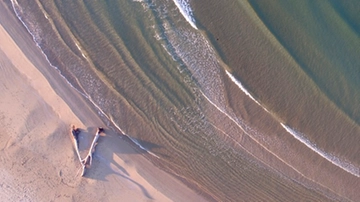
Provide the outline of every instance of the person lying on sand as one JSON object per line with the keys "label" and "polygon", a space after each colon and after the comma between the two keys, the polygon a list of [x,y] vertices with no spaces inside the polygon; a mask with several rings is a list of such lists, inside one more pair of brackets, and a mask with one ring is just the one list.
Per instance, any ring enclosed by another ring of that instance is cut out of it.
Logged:
{"label": "person lying on sand", "polygon": [[79,135],[81,131],[73,125],[72,128],[73,143],[75,147],[76,152],[79,160],[81,161],[81,159],[79,151]]}
{"label": "person lying on sand", "polygon": [[80,133],[80,129],[79,128],[75,128],[74,124],[72,127],[72,133],[73,137],[76,141],[77,147],[79,143],[79,142],[78,138],[80,137],[78,137]]}
{"label": "person lying on sand", "polygon": [[82,172],[81,176],[84,176],[86,168],[88,168],[91,166],[92,162],[92,155],[95,151],[95,148],[97,144],[98,139],[100,135],[100,134],[105,130],[101,127],[98,128],[87,155],[84,159],[81,159],[79,151],[79,136],[80,132],[81,132],[79,128],[76,128],[73,124],[72,129],[72,135],[73,141],[77,155],[82,167]]}
{"label": "person lying on sand", "polygon": [[92,155],[95,151],[95,148],[97,144],[97,142],[101,132],[105,131],[104,130],[104,129],[100,127],[98,128],[92,143],[87,156],[82,160],[82,162],[85,166],[90,167],[92,162]]}

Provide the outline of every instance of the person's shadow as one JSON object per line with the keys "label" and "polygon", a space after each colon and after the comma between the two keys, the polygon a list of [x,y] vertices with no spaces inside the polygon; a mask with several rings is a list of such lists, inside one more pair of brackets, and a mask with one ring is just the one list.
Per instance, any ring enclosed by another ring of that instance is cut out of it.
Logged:
{"label": "person's shadow", "polygon": [[[118,157],[120,153],[121,154],[138,154],[143,152],[150,151],[155,148],[159,148],[160,146],[156,144],[145,141],[134,139],[136,142],[136,144],[140,144],[142,148],[134,149],[128,144],[134,141],[125,136],[120,136],[111,130],[103,129],[105,130],[101,133],[96,145],[93,155],[92,165],[86,169],[83,177],[103,181],[107,181],[106,177],[109,175],[114,174],[119,176],[131,182],[140,188],[144,195],[145,196],[150,199],[153,199],[147,190],[139,183],[133,180],[130,176],[127,170],[122,167],[114,158]],[[82,159],[87,155],[96,132],[97,128],[90,127],[85,130],[80,129],[79,140],[79,150]]]}

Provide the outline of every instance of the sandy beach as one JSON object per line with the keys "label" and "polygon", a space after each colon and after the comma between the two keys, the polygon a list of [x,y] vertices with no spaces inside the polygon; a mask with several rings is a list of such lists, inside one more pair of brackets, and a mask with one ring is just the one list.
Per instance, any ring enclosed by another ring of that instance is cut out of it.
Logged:
{"label": "sandy beach", "polygon": [[[202,201],[206,200],[174,177],[161,170],[148,161],[141,151],[132,147],[121,135],[116,133],[101,120],[97,112],[83,99],[79,93],[70,87],[54,68],[50,66],[27,32],[6,3],[2,2],[0,6],[0,67],[1,71],[0,78],[0,112],[2,133],[0,135],[0,198],[4,201]],[[71,128],[73,124],[81,129],[80,138],[80,153],[84,157],[98,127],[104,127],[105,131],[99,139],[91,168],[87,170],[84,177],[80,176],[81,165],[77,158],[71,138]]]}

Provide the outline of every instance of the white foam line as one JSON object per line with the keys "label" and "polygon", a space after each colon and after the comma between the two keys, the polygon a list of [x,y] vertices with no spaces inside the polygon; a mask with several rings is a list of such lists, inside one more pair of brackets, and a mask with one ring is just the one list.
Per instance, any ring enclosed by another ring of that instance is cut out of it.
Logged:
{"label": "white foam line", "polygon": [[87,58],[83,52],[81,48],[77,42],[75,42],[75,44],[78,49],[81,53],[84,58],[87,59]]}
{"label": "white foam line", "polygon": [[[29,28],[23,20],[18,12],[18,8],[20,11],[20,8],[17,1],[15,0],[11,0],[12,6],[15,13],[17,17],[23,25],[27,30],[30,35],[32,36],[33,40],[42,53],[45,57],[50,66],[54,68],[59,71],[59,75],[69,84],[69,86],[76,90],[77,92],[88,100],[96,107],[98,111],[110,121],[122,134],[128,137],[137,145],[141,148],[146,151],[150,154],[158,158],[161,158],[152,152],[148,151],[136,142],[133,141],[130,136],[125,133],[113,120],[112,118],[107,115],[106,114],[92,99],[90,95],[83,89],[84,93],[81,92],[76,88],[66,79],[64,75],[62,75],[59,69],[51,63],[44,51],[42,49],[35,36],[30,30]],[[78,83],[80,87],[81,87],[80,83]]]}
{"label": "white foam line", "polygon": [[288,132],[295,138],[304,144],[309,148],[333,164],[344,170],[349,173],[358,177],[360,177],[359,170],[359,168],[350,163],[341,160],[337,157],[329,154],[316,147],[316,145],[308,140],[305,136],[305,135],[297,131],[282,123],[280,123],[284,129]]}
{"label": "white foam line", "polygon": [[[329,187],[326,186],[308,177],[291,165],[286,162],[281,158],[277,155],[268,149],[263,145],[246,132],[244,128],[235,120],[228,114],[221,109],[214,103],[201,91],[200,92],[209,102],[211,104],[222,113],[226,116],[238,126],[248,137],[254,141],[260,146],[268,152],[272,154],[274,156],[280,161],[291,168],[300,175],[306,179],[307,179],[310,181],[332,191],[332,192],[337,193]],[[238,145],[246,151],[255,158],[257,159],[269,167],[272,167],[265,163],[265,162],[260,160],[260,159],[250,152],[245,148],[238,142],[226,133],[221,130],[219,131],[221,131],[231,139]]]}
{"label": "white foam line", "polygon": [[33,40],[38,48],[39,48],[41,52],[45,57],[45,58],[50,66],[57,70],[62,78],[74,89],[82,95],[86,97],[86,95],[81,92],[76,88],[66,79],[64,75],[62,75],[59,69],[60,68],[58,68],[52,64],[38,42],[35,36],[30,30],[28,26],[26,24],[22,19],[19,13],[18,14],[18,9],[20,10],[18,3],[16,0],[11,0],[12,6],[15,13],[17,17],[26,29],[31,36],[32,36]]}
{"label": "white foam line", "polygon": [[192,13],[193,13],[191,8],[188,2],[184,0],[173,0],[176,6],[177,6],[181,13],[188,22],[193,28],[197,30],[198,29],[195,23],[195,19],[193,18]]}
{"label": "white foam line", "polygon": [[266,108],[267,107],[265,107],[258,102],[247,90],[242,84],[242,83],[235,78],[231,73],[226,70],[225,69],[226,73],[233,82],[248,96],[256,103],[260,106],[266,111],[269,112]]}
{"label": "white foam line", "polygon": [[[304,175],[295,168],[281,159],[281,158],[267,148],[258,141],[251,136],[236,120],[227,113],[224,111],[214,103],[201,91],[200,92],[204,97],[206,100],[227,117],[239,127],[246,135],[263,148],[268,152],[275,156],[277,158],[282,162],[287,165],[291,168],[293,169],[301,175],[305,177],[306,178]],[[232,136],[226,135],[230,138],[238,145],[243,148],[247,151],[242,145],[231,137]],[[250,153],[250,152],[248,153],[252,155],[254,155]],[[258,159],[258,158],[254,156],[254,157]],[[266,164],[266,163],[262,161],[262,162]],[[261,161],[260,158],[259,160]]]}
{"label": "white foam line", "polygon": [[129,137],[132,141],[133,142],[143,150],[154,156],[159,159],[160,159],[160,157],[154,153],[150,151],[144,147],[135,139],[131,137]]}
{"label": "white foam line", "polygon": [[[305,135],[304,135],[294,130],[282,123],[280,123],[284,129],[288,132],[295,138],[304,144],[309,148],[330,162],[335,165],[349,173],[358,177],[360,177],[359,170],[360,169],[351,164],[341,160],[339,158],[332,155],[328,154],[325,152],[316,147],[316,145],[312,143],[307,139],[306,140]],[[241,82],[236,79],[232,74],[227,71],[226,72],[227,74],[232,81],[247,95],[253,100],[260,106],[265,109],[268,113],[270,113],[267,109],[258,102],[246,89],[241,83]]]}
{"label": "white foam line", "polygon": [[16,6],[19,6],[17,0],[11,0],[11,1],[14,7],[14,4],[16,4]]}

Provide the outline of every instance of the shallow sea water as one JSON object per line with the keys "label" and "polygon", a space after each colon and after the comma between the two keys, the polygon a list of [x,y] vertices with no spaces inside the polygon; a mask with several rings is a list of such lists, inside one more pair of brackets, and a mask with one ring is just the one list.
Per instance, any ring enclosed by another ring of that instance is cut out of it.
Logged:
{"label": "shallow sea water", "polygon": [[356,2],[273,1],[264,3],[260,1],[218,1],[164,0],[134,1],[128,0],[106,1],[46,1],[38,0],[33,2],[12,0],[12,7],[51,63],[67,81],[98,108],[100,116],[119,133],[126,135],[142,148],[154,156],[157,165],[182,178],[212,200],[221,201],[295,201],[300,199],[311,201],[336,201],[359,200],[360,196],[356,189],[359,179],[358,143],[360,139],[359,114],[359,52],[359,22],[357,14],[360,9]]}

